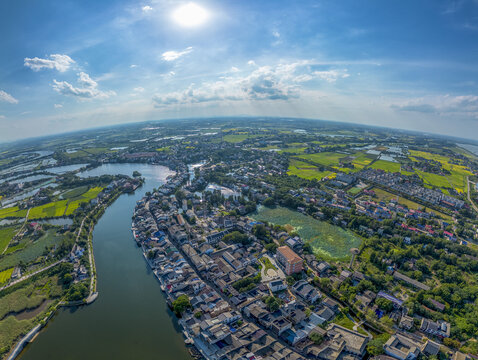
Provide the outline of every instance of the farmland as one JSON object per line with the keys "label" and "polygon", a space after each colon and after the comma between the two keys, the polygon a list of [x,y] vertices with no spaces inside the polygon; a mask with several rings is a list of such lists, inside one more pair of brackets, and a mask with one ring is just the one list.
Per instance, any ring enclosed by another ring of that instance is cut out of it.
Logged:
{"label": "farmland", "polygon": [[0,272],[0,285],[6,283],[10,278],[13,272],[14,268],[13,267]]}
{"label": "farmland", "polygon": [[291,159],[288,170],[287,175],[295,175],[301,178],[308,179],[308,180],[315,179],[320,180],[325,177],[332,176],[334,173],[330,171],[321,171],[315,166],[308,163],[303,162],[296,159]]}
{"label": "farmland", "polygon": [[400,172],[401,167],[400,163],[393,162],[384,160],[376,160],[370,167],[370,168],[375,169],[380,169],[389,172]]}
{"label": "farmland", "polygon": [[4,227],[0,228],[0,253],[3,251],[13,237],[19,228],[15,226],[7,226],[9,227]]}

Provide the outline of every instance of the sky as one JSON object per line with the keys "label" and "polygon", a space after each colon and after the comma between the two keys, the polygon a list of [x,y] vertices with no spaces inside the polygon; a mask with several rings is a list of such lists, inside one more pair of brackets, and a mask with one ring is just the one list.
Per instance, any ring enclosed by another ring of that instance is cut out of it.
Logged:
{"label": "sky", "polygon": [[127,0],[1,0],[0,9],[0,141],[4,141],[135,121],[216,116],[282,116],[340,121],[422,131],[457,136],[478,140],[478,0],[296,0],[208,0],[188,1],[154,0],[135,1]]}

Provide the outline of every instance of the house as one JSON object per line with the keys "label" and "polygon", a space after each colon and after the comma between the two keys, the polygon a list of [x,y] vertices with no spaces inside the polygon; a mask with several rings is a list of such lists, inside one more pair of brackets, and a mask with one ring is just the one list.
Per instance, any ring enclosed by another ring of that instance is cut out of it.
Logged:
{"label": "house", "polygon": [[384,345],[384,353],[396,359],[401,360],[413,360],[419,357],[420,351],[420,345],[414,341],[404,336],[399,334],[395,334],[390,337],[388,341]]}
{"label": "house", "polygon": [[437,336],[442,337],[449,337],[450,335],[450,325],[448,322],[442,321],[435,322],[431,320],[424,318],[423,318],[421,323],[420,330],[428,334]]}
{"label": "house", "polygon": [[339,309],[339,304],[335,301],[330,298],[326,297],[322,302],[322,304],[326,306],[330,309],[335,313],[338,313]]}
{"label": "house", "polygon": [[317,357],[324,360],[344,358],[348,358],[347,354],[352,356],[350,358],[357,357],[361,359],[366,354],[366,347],[369,341],[369,337],[367,335],[363,335],[355,331],[347,329],[339,325],[332,323],[327,327],[327,337],[329,340],[324,347],[319,350]]}
{"label": "house", "polygon": [[407,330],[411,330],[413,327],[414,323],[413,318],[407,315],[403,315],[401,318],[399,325],[400,328]]}
{"label": "house", "polygon": [[303,261],[292,249],[287,246],[282,246],[277,249],[277,258],[280,264],[284,266],[286,275],[291,275],[295,273],[300,273],[303,269]]}
{"label": "house", "polygon": [[293,288],[296,294],[302,298],[310,303],[313,303],[317,301],[321,296],[321,294],[312,286],[306,281],[305,280],[301,280],[294,285]]}
{"label": "house", "polygon": [[273,293],[287,289],[287,285],[281,280],[277,280],[270,282],[268,285],[270,289]]}
{"label": "house", "polygon": [[440,344],[430,340],[427,340],[425,344],[422,347],[422,353],[428,356],[435,356],[439,353],[440,349]]}

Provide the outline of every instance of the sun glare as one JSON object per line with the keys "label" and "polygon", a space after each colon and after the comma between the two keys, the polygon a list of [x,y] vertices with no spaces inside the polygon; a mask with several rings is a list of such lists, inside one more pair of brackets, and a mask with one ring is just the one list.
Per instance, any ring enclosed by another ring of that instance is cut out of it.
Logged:
{"label": "sun glare", "polygon": [[207,21],[209,17],[209,13],[205,9],[200,6],[192,2],[187,4],[183,5],[178,8],[173,12],[172,16],[175,22],[182,26],[187,27],[193,27],[201,25]]}

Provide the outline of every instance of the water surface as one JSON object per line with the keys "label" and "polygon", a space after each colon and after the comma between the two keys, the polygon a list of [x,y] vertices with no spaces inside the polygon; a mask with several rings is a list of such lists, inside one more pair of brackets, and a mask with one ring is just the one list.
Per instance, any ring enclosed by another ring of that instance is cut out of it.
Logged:
{"label": "water surface", "polygon": [[[191,359],[178,329],[176,320],[167,307],[164,296],[160,289],[159,284],[148,268],[140,251],[133,240],[130,229],[132,212],[136,203],[145,193],[160,185],[171,172],[167,168],[159,166],[132,164],[114,164],[115,171],[130,174],[136,169],[146,177],[146,184],[134,194],[124,194],[109,207],[98,223],[93,234],[93,243],[98,276],[98,299],[89,306],[60,310],[39,335],[37,339],[24,350],[20,358],[24,360],[46,359],[51,360],[90,360],[99,359],[131,360],[136,359],[187,360]],[[105,173],[114,168],[104,164],[102,168]],[[95,176],[102,174],[94,168]]]}

